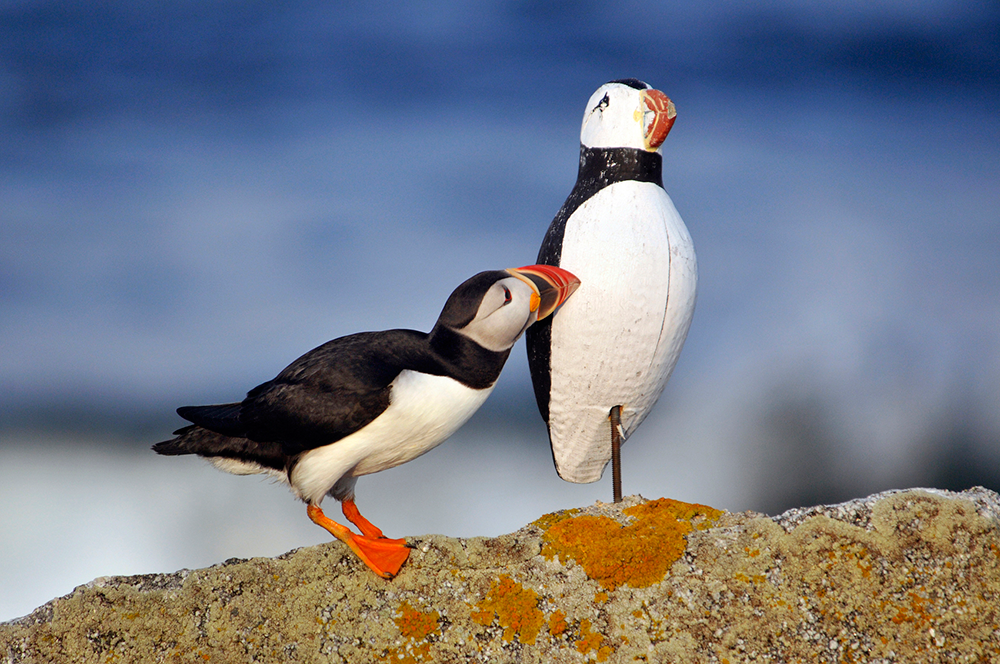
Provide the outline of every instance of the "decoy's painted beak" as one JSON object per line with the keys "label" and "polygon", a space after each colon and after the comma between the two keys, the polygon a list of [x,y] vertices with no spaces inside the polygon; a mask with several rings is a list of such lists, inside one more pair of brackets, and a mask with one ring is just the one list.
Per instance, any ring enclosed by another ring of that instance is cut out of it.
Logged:
{"label": "decoy's painted beak", "polygon": [[674,123],[676,116],[675,104],[663,93],[654,89],[649,89],[642,92],[642,111],[643,133],[645,146],[648,151],[656,151],[664,141]]}
{"label": "decoy's painted beak", "polygon": [[552,314],[578,287],[581,282],[576,276],[566,270],[554,266],[544,265],[531,265],[523,267],[507,269],[509,273],[527,283],[536,291],[532,298],[531,310],[537,312],[536,320],[541,320]]}

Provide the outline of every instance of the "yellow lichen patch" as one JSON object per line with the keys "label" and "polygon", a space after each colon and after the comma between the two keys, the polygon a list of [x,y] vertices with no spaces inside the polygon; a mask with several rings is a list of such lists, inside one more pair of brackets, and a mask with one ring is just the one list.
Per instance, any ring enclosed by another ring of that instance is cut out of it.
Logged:
{"label": "yellow lichen patch", "polygon": [[383,662],[394,664],[421,664],[434,661],[430,654],[430,644],[425,642],[420,644],[409,644],[405,647],[401,648],[390,648],[382,659]]}
{"label": "yellow lichen patch", "polygon": [[589,652],[596,651],[596,658],[598,662],[603,662],[615,651],[611,647],[603,644],[603,636],[598,632],[591,631],[591,624],[589,620],[583,619],[580,624],[579,633],[581,638],[575,642],[576,648],[580,653],[585,655]]}
{"label": "yellow lichen patch", "polygon": [[578,514],[580,510],[576,508],[571,508],[573,509],[563,510],[558,512],[546,514],[533,522],[531,524],[543,530],[546,530],[556,523],[572,517],[573,515]]}
{"label": "yellow lichen patch", "polygon": [[522,644],[534,644],[538,634],[545,622],[543,613],[538,608],[538,595],[534,590],[524,587],[508,576],[502,574],[498,580],[493,582],[487,597],[477,605],[480,610],[472,612],[471,618],[482,626],[491,624],[495,616],[504,630],[504,640],[513,641],[515,634]]}
{"label": "yellow lichen patch", "polygon": [[741,572],[737,572],[733,578],[737,581],[748,584],[763,584],[767,579],[766,575],[759,574],[749,575],[749,576]]}
{"label": "yellow lichen patch", "polygon": [[[609,591],[625,583],[633,587],[646,587],[663,579],[675,561],[679,559],[686,547],[685,537],[694,527],[705,528],[717,519],[723,512],[701,505],[689,504],[663,498],[624,509],[623,513],[636,519],[629,526],[623,526],[611,518],[585,515],[560,520],[547,529],[543,536],[545,542],[541,553],[549,559],[559,556],[562,560],[573,559],[581,565],[589,577],[596,580]],[[692,524],[698,518],[697,526]]]}
{"label": "yellow lichen patch", "polygon": [[568,626],[564,612],[557,609],[550,617],[548,623],[548,627],[550,635],[557,636],[563,633],[567,630]]}

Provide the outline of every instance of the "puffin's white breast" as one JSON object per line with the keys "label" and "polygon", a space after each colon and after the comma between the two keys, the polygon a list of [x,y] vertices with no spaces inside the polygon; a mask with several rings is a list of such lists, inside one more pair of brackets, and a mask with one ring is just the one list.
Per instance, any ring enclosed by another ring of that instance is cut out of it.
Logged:
{"label": "puffin's white breast", "polygon": [[470,388],[449,377],[431,375],[407,370],[400,373],[391,386],[390,405],[382,414],[362,429],[334,443],[305,453],[294,467],[290,483],[296,494],[304,500],[319,501],[342,476],[358,476],[378,472],[407,462],[427,452],[447,439],[474,414],[493,390],[493,386],[482,390]]}
{"label": "puffin's white breast", "polygon": [[662,392],[680,352],[693,314],[696,290],[696,261],[691,237],[665,190],[654,184],[626,180],[604,188],[579,207],[567,221],[559,266],[577,275],[583,283],[553,319],[550,356],[551,378],[549,429],[557,470],[562,478],[574,482],[598,481],[610,457],[610,408],[622,404],[622,424],[626,436],[642,422]]}

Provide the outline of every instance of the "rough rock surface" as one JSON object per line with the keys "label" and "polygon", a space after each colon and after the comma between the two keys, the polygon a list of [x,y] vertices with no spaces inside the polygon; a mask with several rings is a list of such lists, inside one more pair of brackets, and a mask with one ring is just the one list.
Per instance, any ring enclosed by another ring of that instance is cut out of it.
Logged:
{"label": "rough rock surface", "polygon": [[285,662],[748,662],[1000,662],[1000,495],[978,487],[960,494],[926,489],[889,492],[838,505],[795,510],[773,518],[753,513],[735,514],[669,500],[628,499],[621,505],[602,504],[548,515],[508,536],[459,540],[435,535],[410,539],[417,547],[400,575],[391,582],[376,578],[337,542],[297,550],[275,559],[231,560],[212,568],[168,574],[98,579],[16,621],[0,625],[0,661],[15,662]]}

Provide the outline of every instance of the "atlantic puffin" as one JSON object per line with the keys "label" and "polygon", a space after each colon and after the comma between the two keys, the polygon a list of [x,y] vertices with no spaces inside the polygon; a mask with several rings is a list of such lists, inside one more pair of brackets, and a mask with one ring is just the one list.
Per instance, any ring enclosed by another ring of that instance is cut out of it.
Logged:
{"label": "atlantic puffin", "polygon": [[566,269],[579,276],[583,285],[557,316],[529,329],[526,338],[529,365],[538,408],[547,426],[556,471],[563,480],[586,484],[600,479],[609,460],[613,460],[614,500],[622,500],[618,446],[639,427],[660,396],[681,352],[695,308],[697,273],[695,250],[688,230],[663,187],[661,146],[675,120],[675,106],[665,94],[634,78],[605,83],[589,98],[582,121],[579,170],[576,184],[551,223],[539,250],[537,262]]}
{"label": "atlantic puffin", "polygon": [[[299,357],[273,379],[250,390],[243,402],[178,408],[178,415],[192,423],[174,432],[175,438],[155,444],[152,449],[162,455],[196,454],[212,462],[217,468],[237,475],[267,473],[288,484],[296,496],[307,504],[308,517],[347,545],[375,573],[387,579],[396,575],[410,553],[404,539],[389,539],[359,513],[354,501],[356,478],[403,464],[425,453],[447,439],[481,406],[493,389],[514,343],[530,325],[551,315],[581,283],[574,275],[557,267],[534,265],[509,270],[480,272],[463,283],[451,294],[430,333],[404,329],[359,333],[334,339]],[[327,494],[342,502],[343,515],[361,531],[360,535],[325,516],[320,505]]]}

